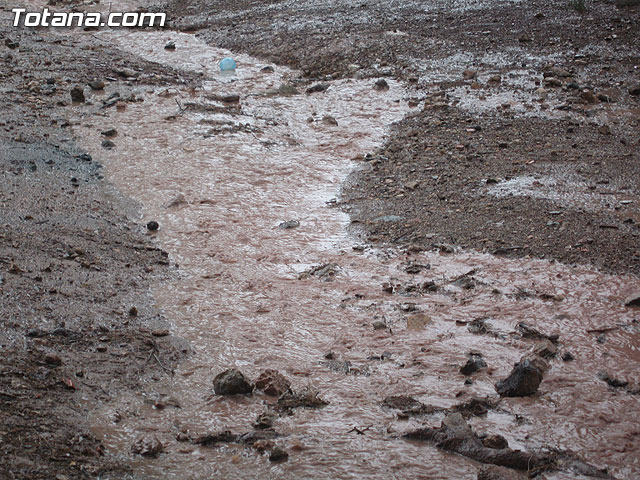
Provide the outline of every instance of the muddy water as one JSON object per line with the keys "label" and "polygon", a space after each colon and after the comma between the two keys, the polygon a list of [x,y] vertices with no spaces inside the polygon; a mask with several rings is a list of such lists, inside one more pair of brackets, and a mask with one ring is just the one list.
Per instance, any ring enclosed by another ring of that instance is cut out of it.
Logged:
{"label": "muddy water", "polygon": [[[137,90],[139,102],[84,118],[76,136],[95,157],[105,163],[107,177],[143,206],[142,224],[155,219],[161,227],[155,239],[180,266],[178,278],[157,286],[153,295],[173,325],[172,334],[188,339],[193,351],[170,382],[157,382],[93,415],[94,429],[112,453],[130,459],[130,445],[142,435],[156,435],[166,447],[158,459],[133,458],[140,478],[475,478],[478,464],[459,456],[447,454],[429,445],[404,441],[400,434],[422,423],[418,420],[402,421],[379,405],[385,396],[408,394],[425,403],[447,407],[475,397],[496,396],[493,386],[534,343],[513,334],[516,323],[524,321],[547,333],[560,332],[561,352],[570,351],[577,359],[571,363],[555,360],[535,398],[502,400],[501,411],[471,421],[477,431],[503,434],[513,448],[539,450],[549,447],[571,450],[583,459],[627,479],[640,473],[640,423],[632,412],[638,412],[639,396],[612,390],[596,376],[600,370],[638,384],[638,312],[624,308],[623,298],[637,287],[637,280],[544,262],[504,260],[470,252],[448,255],[354,248],[359,242],[347,233],[347,217],[331,205],[356,158],[380,145],[390,124],[408,113],[402,86],[390,81],[390,91],[376,92],[369,81],[335,81],[324,94],[284,96],[274,90],[298,75],[278,66],[273,73],[261,71],[262,62],[237,54],[239,69],[235,75],[219,74],[216,61],[230,53],[207,47],[192,36],[164,33],[102,32],[103,38],[153,61],[203,73],[204,87],[194,92],[178,87]],[[212,377],[228,367],[237,367],[253,379],[265,368],[277,369],[291,380],[295,391],[311,386],[330,405],[318,410],[302,409],[276,419],[277,442],[291,454],[287,462],[275,465],[251,449],[234,445],[206,448],[175,441],[179,431],[194,436],[214,431],[250,432],[252,421],[275,401],[260,394],[239,398],[217,397],[212,392]],[[471,350],[482,352],[490,368],[475,375],[471,386],[457,370]],[[464,323],[482,317],[499,333],[498,337],[471,334]],[[301,276],[309,268],[329,263],[337,265],[333,279]],[[352,375],[329,368],[323,356],[330,351],[353,366]],[[112,127],[118,130],[113,151],[102,149],[100,132]],[[431,321],[422,329],[407,328],[408,315],[425,312]],[[435,281],[439,292],[415,294],[408,285]],[[602,344],[587,330],[614,326]],[[471,288],[464,288],[454,279],[473,270]],[[218,97],[236,93],[240,104],[224,104]],[[170,53],[162,48],[168,39],[176,40],[178,50]],[[412,263],[428,266],[415,275],[405,271]],[[278,226],[288,220],[299,220],[299,227],[285,230]],[[374,331],[374,320],[384,320],[390,329]],[[545,478],[579,478],[572,474],[554,473]],[[383,292],[382,283],[394,284],[395,293]],[[422,419],[438,426],[440,416]],[[352,428],[369,429],[359,436]],[[169,406],[154,410],[157,401]],[[339,125],[322,119],[331,115]]]}

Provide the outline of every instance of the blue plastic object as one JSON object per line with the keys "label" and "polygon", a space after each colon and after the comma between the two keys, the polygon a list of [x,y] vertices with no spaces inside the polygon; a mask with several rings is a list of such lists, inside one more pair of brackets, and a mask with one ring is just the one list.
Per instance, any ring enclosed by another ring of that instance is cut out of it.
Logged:
{"label": "blue plastic object", "polygon": [[221,60],[219,65],[221,71],[232,71],[236,69],[236,63],[234,59],[229,57],[227,57]]}

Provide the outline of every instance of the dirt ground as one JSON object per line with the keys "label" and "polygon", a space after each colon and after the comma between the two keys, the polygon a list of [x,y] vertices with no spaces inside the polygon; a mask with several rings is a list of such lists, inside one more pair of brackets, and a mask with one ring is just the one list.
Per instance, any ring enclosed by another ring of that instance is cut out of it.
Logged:
{"label": "dirt ground", "polygon": [[[362,154],[361,166],[346,182],[341,201],[356,229],[369,243],[416,244],[443,249],[469,248],[501,255],[541,257],[568,263],[586,263],[612,273],[640,274],[640,95],[640,6],[619,7],[610,2],[587,2],[585,13],[579,13],[565,1],[434,3],[426,7],[422,2],[268,2],[181,0],[153,7],[170,13],[172,28],[195,31],[212,44],[302,69],[310,82],[328,77],[398,78],[410,85],[416,111],[396,126],[383,149]],[[100,166],[81,154],[68,131],[71,87],[97,79],[107,81],[107,92],[126,91],[130,84],[166,84],[198,81],[103,46],[97,39],[63,39],[46,30],[12,29],[8,6],[0,7],[0,167],[0,226],[0,348],[0,478],[93,478],[102,473],[125,478],[131,468],[103,457],[101,447],[88,430],[87,413],[97,404],[143,383],[162,380],[189,347],[165,334],[166,322],[154,309],[149,289],[153,281],[175,273],[164,253],[156,248],[135,206],[101,178]]]}

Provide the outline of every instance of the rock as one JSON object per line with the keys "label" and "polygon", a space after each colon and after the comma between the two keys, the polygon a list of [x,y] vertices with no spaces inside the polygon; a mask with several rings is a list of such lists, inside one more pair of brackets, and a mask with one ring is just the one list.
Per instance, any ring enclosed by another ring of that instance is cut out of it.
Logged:
{"label": "rock", "polygon": [[165,44],[164,49],[167,50],[176,50],[176,45],[174,41],[169,41]]}
{"label": "rock", "polygon": [[483,438],[482,442],[485,447],[493,449],[499,449],[508,448],[508,442],[503,436],[496,434],[492,435],[489,435]]}
{"label": "rock", "polygon": [[635,293],[629,296],[625,301],[625,306],[630,307],[640,307],[640,292],[635,292]]}
{"label": "rock", "polygon": [[79,103],[83,103],[85,102],[85,98],[83,90],[84,89],[80,86],[74,86],[70,92],[70,95],[73,102]]}
{"label": "rock", "polygon": [[338,122],[337,121],[334,117],[329,115],[325,115],[324,117],[323,115],[322,122],[325,124],[334,126],[338,126]]}
{"label": "rock", "polygon": [[597,98],[592,91],[588,90],[584,90],[580,95],[580,97],[585,103],[590,104],[595,104],[599,103]]}
{"label": "rock", "polygon": [[501,76],[499,75],[495,75],[491,77],[490,77],[488,81],[489,84],[497,84],[501,83]]}
{"label": "rock", "polygon": [[59,366],[63,364],[62,359],[58,356],[54,354],[46,354],[44,358],[45,363],[51,366]]}
{"label": "rock", "polygon": [[240,100],[240,96],[237,94],[225,94],[220,97],[220,100],[224,103],[238,103]]}
{"label": "rock", "polygon": [[213,383],[215,394],[221,395],[250,394],[253,390],[254,387],[238,369],[229,369],[215,376]]}
{"label": "rock", "polygon": [[307,408],[320,408],[328,405],[328,402],[319,397],[319,393],[311,388],[307,387],[302,392],[297,393],[290,390],[284,393],[277,401],[277,409],[285,411],[289,411],[293,409],[302,407]]}
{"label": "rock", "polygon": [[379,79],[375,82],[374,87],[374,89],[381,91],[384,90],[388,90],[389,88],[388,82],[384,79]]}
{"label": "rock", "polygon": [[133,317],[137,317],[138,313],[138,311],[136,307],[134,306],[132,306],[129,310],[128,312],[129,316]]}
{"label": "rock", "polygon": [[487,364],[480,354],[471,353],[465,365],[460,368],[460,372],[465,375],[470,375],[478,371],[483,368],[487,368]]}
{"label": "rock", "polygon": [[474,433],[460,413],[453,413],[446,416],[442,421],[440,428],[425,427],[405,434],[405,438],[432,442],[441,449],[454,452],[484,463],[497,465],[527,471],[550,463],[550,459],[544,457],[533,452],[527,452],[505,448],[495,449],[484,446],[480,438]]}
{"label": "rock", "polygon": [[563,353],[562,360],[566,362],[575,360],[575,357],[569,352]]}
{"label": "rock", "polygon": [[407,330],[418,331],[423,330],[427,324],[428,325],[432,321],[430,316],[424,313],[416,313],[407,317]]}
{"label": "rock", "polygon": [[283,96],[289,96],[296,95],[300,93],[295,86],[288,84],[282,84],[278,89],[278,93]]}
{"label": "rock", "polygon": [[611,135],[611,128],[607,125],[602,125],[598,128],[598,132],[603,135]]}
{"label": "rock", "polygon": [[639,83],[634,86],[632,86],[629,90],[629,94],[633,96],[640,96],[640,83]]}
{"label": "rock", "polygon": [[477,71],[475,70],[464,70],[463,73],[463,79],[466,80],[470,80],[476,78],[477,74]]}
{"label": "rock", "polygon": [[518,39],[520,43],[524,43],[531,42],[532,40],[530,36],[526,33],[524,33]]}
{"label": "rock", "polygon": [[153,436],[146,436],[142,437],[135,441],[131,448],[132,453],[145,456],[149,456],[154,457],[163,451],[164,447],[157,437]]}
{"label": "rock", "polygon": [[255,429],[263,430],[272,428],[275,417],[272,413],[264,412],[258,416],[255,422],[252,424]]}
{"label": "rock", "polygon": [[297,228],[300,224],[299,220],[288,220],[290,221],[286,221],[279,224],[279,228],[282,229],[288,229]]}
{"label": "rock", "polygon": [[159,223],[156,221],[149,221],[146,226],[149,231],[157,231],[159,228]]}
{"label": "rock", "polygon": [[545,71],[543,75],[545,78],[549,77],[568,78],[572,76],[571,73],[566,70],[559,67],[551,67]]}
{"label": "rock", "polygon": [[326,91],[329,87],[330,85],[327,83],[317,83],[308,88],[306,91],[307,94],[322,92]]}
{"label": "rock", "polygon": [[114,148],[115,147],[115,143],[113,141],[109,140],[104,140],[101,144],[102,147],[108,150],[110,150]]}
{"label": "rock", "polygon": [[287,452],[281,448],[277,446],[275,446],[272,450],[269,456],[269,460],[272,462],[282,462],[287,461],[289,456]]}
{"label": "rock", "polygon": [[262,67],[260,71],[264,73],[272,73],[274,72],[274,68],[271,66],[264,66],[266,67]]}
{"label": "rock", "polygon": [[170,333],[168,329],[160,329],[158,330],[154,330],[151,332],[152,336],[157,337],[164,337],[169,336]]}
{"label": "rock", "polygon": [[263,371],[255,382],[255,388],[262,391],[267,395],[279,397],[290,389],[291,385],[289,381],[281,374],[277,370],[268,369]]}
{"label": "rock", "polygon": [[6,46],[10,49],[15,49],[19,47],[19,43],[10,39],[11,38],[5,38],[5,46]]}
{"label": "rock", "polygon": [[92,90],[97,91],[103,90],[105,87],[105,83],[102,81],[95,80],[90,82],[89,81],[88,85]]}
{"label": "rock", "polygon": [[501,396],[514,397],[528,396],[534,394],[537,390],[543,378],[543,372],[528,359],[524,359],[523,361],[516,363],[511,373],[506,379],[498,381],[495,386],[497,391]]}
{"label": "rock", "polygon": [[203,435],[193,440],[193,443],[205,446],[214,446],[219,443],[235,443],[239,441],[239,435],[233,434],[228,431],[222,431],[224,432],[219,432],[208,434]]}
{"label": "rock", "polygon": [[554,77],[548,77],[550,78],[546,78],[544,82],[546,86],[553,87],[558,87],[562,86],[562,81]]}
{"label": "rock", "polygon": [[387,328],[387,324],[383,321],[378,320],[378,321],[373,322],[372,327],[373,325],[374,330],[383,330]]}
{"label": "rock", "polygon": [[101,132],[101,135],[106,137],[108,138],[115,137],[117,134],[117,130],[112,128]]}
{"label": "rock", "polygon": [[606,372],[601,372],[597,375],[601,380],[606,382],[610,386],[614,388],[623,388],[629,385],[629,381],[619,379],[612,376]]}

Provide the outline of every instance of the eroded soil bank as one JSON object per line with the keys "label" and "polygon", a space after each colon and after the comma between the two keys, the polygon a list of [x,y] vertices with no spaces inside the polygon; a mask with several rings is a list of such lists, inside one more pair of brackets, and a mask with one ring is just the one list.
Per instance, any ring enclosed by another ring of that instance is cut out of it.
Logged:
{"label": "eroded soil bank", "polygon": [[[371,478],[476,478],[484,460],[500,458],[511,467],[505,478],[532,473],[544,478],[637,477],[640,426],[630,413],[638,410],[638,312],[623,303],[637,288],[637,101],[630,91],[638,75],[637,10],[596,3],[582,16],[560,3],[537,8],[516,3],[433,4],[269,3],[206,6],[208,2],[177,2],[169,6],[175,28],[200,31],[198,36],[164,32],[97,32],[5,31],[3,166],[2,309],[2,473],[9,478]],[[279,399],[259,390],[248,396],[215,396],[211,383],[215,375],[233,366],[255,381],[267,369],[279,370],[292,390]],[[523,356],[533,352],[547,360],[539,364],[542,381],[533,397],[501,398],[494,387]],[[220,76],[215,61],[227,52],[212,47],[230,47],[241,65],[235,77]],[[104,80],[105,90],[84,89],[86,104],[70,104],[71,87]],[[536,256],[599,266],[579,266],[503,256]],[[350,212],[362,239],[350,236],[340,206]],[[469,433],[457,417],[442,418],[459,411],[479,436]],[[160,230],[150,239],[144,224],[159,220]],[[360,166],[340,195],[340,186],[353,166]],[[172,39],[177,50],[163,48]]]}

